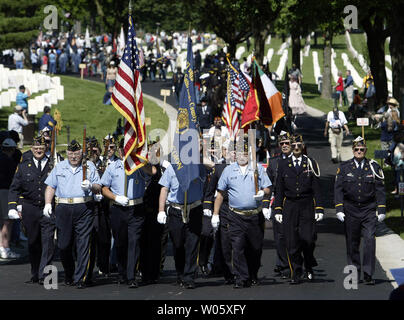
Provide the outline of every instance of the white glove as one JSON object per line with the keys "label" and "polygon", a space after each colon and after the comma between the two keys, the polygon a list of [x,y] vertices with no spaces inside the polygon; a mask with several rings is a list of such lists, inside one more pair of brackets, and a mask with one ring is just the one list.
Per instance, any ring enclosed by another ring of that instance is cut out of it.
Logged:
{"label": "white glove", "polygon": [[214,231],[216,231],[218,229],[220,222],[220,220],[219,215],[217,215],[213,214],[212,216],[211,223]]}
{"label": "white glove", "polygon": [[278,223],[282,223],[283,219],[283,216],[281,214],[277,214],[275,215],[275,219]]}
{"label": "white glove", "polygon": [[90,190],[92,185],[91,184],[89,180],[85,180],[81,183],[81,187],[83,191],[88,191]]}
{"label": "white glove", "polygon": [[[385,214],[378,214],[377,217],[378,217],[378,221],[381,222],[385,219]],[[10,212],[9,215],[10,217]]]}
{"label": "white glove", "polygon": [[271,208],[263,208],[262,211],[264,216],[266,220],[270,220],[272,212]]}
{"label": "white glove", "polygon": [[17,205],[16,209],[17,208],[18,213],[21,213],[22,211],[22,205]]}
{"label": "white glove", "polygon": [[43,215],[49,218],[50,218],[50,217],[52,213],[52,205],[50,204],[45,204],[45,206],[43,210]]}
{"label": "white glove", "polygon": [[166,215],[165,211],[160,211],[158,214],[157,219],[158,223],[163,224],[165,224],[167,219],[167,215]]}
{"label": "white glove", "polygon": [[211,217],[212,215],[212,211],[209,209],[203,209],[203,212],[204,216]]}
{"label": "white glove", "polygon": [[115,197],[115,202],[116,202],[121,205],[123,206],[127,206],[129,202],[129,199],[128,198],[124,196],[119,196],[119,195]]}
{"label": "white glove", "polygon": [[323,220],[323,213],[317,213],[316,212],[315,217],[316,222],[318,222],[322,220]]}
{"label": "white glove", "polygon": [[342,222],[344,222],[344,218],[345,216],[343,212],[339,212],[336,214],[338,219]]}
{"label": "white glove", "polygon": [[103,195],[101,194],[94,194],[94,200],[97,202],[101,202],[102,198],[103,200]]}
{"label": "white glove", "polygon": [[8,218],[13,220],[18,219],[20,219],[20,217],[17,211],[18,210],[12,209],[11,208],[8,212]]}
{"label": "white glove", "polygon": [[261,201],[263,199],[264,195],[265,194],[263,190],[259,190],[257,194],[253,196],[254,200],[257,201]]}

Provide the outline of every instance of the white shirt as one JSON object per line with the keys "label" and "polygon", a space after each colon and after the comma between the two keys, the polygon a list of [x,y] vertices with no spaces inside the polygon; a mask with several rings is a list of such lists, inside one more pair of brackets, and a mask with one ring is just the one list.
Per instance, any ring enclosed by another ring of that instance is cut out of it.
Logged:
{"label": "white shirt", "polygon": [[354,161],[357,169],[358,168],[360,164],[361,169],[363,169],[364,164],[364,160],[362,160],[359,164],[356,159],[354,159]]}
{"label": "white shirt", "polygon": [[298,165],[300,166],[302,161],[302,157],[301,156],[298,158],[296,158],[293,154],[292,157],[293,165],[296,166],[296,160],[298,160]]}
{"label": "white shirt", "polygon": [[[46,156],[42,158],[40,163],[41,167],[41,172],[45,166],[47,162],[48,158]],[[38,168],[39,161],[34,157],[33,156],[33,160],[36,167]]]}
{"label": "white shirt", "polygon": [[[226,140],[230,139],[230,136],[228,128],[225,126],[221,126],[220,131],[220,136],[225,139],[222,140]],[[216,127],[214,126],[213,126],[209,129],[208,134],[210,138],[213,138],[215,134],[215,132]]]}
{"label": "white shirt", "polygon": [[14,53],[14,60],[16,61],[20,61],[24,60],[25,56],[23,52],[21,52],[23,51],[19,52],[18,51]]}
{"label": "white shirt", "polygon": [[23,125],[24,126],[28,125],[28,121],[24,120],[18,113],[14,113],[8,116],[8,129],[9,131],[12,130],[16,131],[18,133],[22,133],[23,129]]}
{"label": "white shirt", "polygon": [[327,116],[327,120],[329,123],[330,128],[341,128],[346,124],[348,123],[344,114],[342,111],[338,111],[339,113],[339,119],[337,120],[334,119],[334,112],[332,111],[330,111]]}

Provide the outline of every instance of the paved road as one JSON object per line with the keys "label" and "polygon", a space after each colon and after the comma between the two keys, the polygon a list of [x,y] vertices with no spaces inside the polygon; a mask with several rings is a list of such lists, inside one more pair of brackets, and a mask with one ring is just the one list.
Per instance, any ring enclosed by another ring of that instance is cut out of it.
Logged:
{"label": "paved road", "polygon": [[[231,286],[225,286],[220,278],[197,279],[198,288],[194,290],[186,290],[173,285],[175,278],[175,270],[172,255],[168,256],[163,276],[160,283],[154,285],[144,286],[134,290],[122,285],[115,284],[110,280],[97,281],[95,286],[82,290],[62,285],[63,274],[60,262],[54,263],[60,271],[60,284],[58,290],[47,290],[37,285],[28,285],[23,283],[30,277],[28,260],[5,263],[0,261],[0,299],[99,299],[179,300],[222,300],[226,299],[251,301],[272,299],[293,300],[303,300],[307,299],[322,300],[332,299],[339,300],[364,300],[387,299],[393,288],[385,273],[377,261],[375,275],[376,285],[372,287],[359,284],[358,290],[345,290],[343,285],[344,279],[347,275],[343,273],[346,262],[345,239],[343,233],[343,225],[334,217],[333,202],[333,184],[336,165],[331,163],[330,149],[326,140],[322,135],[323,129],[323,119],[310,117],[305,115],[297,119],[297,124],[307,143],[309,154],[318,160],[321,169],[322,183],[326,201],[326,218],[317,225],[318,238],[315,254],[319,264],[315,269],[315,283],[303,283],[297,286],[290,286],[287,281],[274,277],[273,272],[275,256],[272,228],[271,223],[267,223],[261,269],[258,276],[263,279],[260,286],[235,291]],[[159,95],[159,91],[163,83],[146,83],[143,86],[145,92],[154,96]]]}

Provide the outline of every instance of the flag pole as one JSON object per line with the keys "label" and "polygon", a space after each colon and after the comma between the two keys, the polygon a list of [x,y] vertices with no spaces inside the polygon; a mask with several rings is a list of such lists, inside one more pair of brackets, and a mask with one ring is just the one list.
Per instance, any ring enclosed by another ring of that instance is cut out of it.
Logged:
{"label": "flag pole", "polygon": [[[123,155],[124,159],[123,158],[124,172],[124,196],[127,197],[127,193],[128,189],[127,184],[127,175],[125,165],[125,155]],[[132,0],[129,0],[128,10],[129,18],[129,24],[130,22],[130,18],[132,14]],[[124,120],[125,122],[125,119]]]}

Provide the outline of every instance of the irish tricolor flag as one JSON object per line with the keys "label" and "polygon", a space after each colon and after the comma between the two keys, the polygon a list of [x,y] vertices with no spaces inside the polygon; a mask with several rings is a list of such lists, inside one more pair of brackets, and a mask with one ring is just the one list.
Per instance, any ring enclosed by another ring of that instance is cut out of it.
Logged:
{"label": "irish tricolor flag", "polygon": [[275,86],[265,73],[262,70],[257,63],[255,59],[252,60],[252,72],[253,70],[251,89],[248,96],[244,110],[243,110],[241,126],[242,128],[254,121],[261,120],[265,126],[269,126],[275,123],[285,115],[282,106],[282,96]]}

